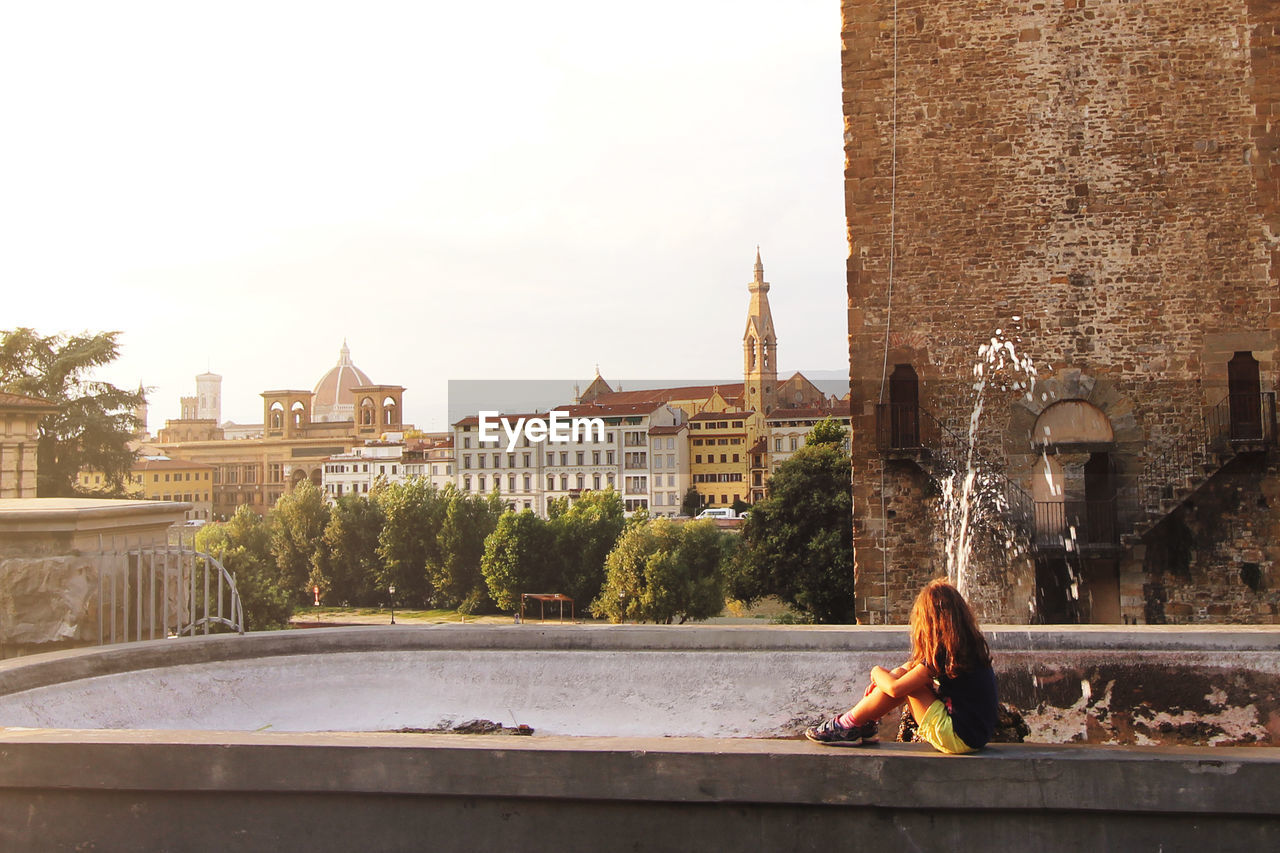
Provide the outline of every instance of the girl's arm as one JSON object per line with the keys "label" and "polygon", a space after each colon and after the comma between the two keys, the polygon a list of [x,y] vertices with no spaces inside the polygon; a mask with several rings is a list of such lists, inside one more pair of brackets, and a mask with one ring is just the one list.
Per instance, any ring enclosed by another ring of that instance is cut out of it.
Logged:
{"label": "girl's arm", "polygon": [[891,698],[900,698],[913,694],[927,686],[932,691],[932,676],[928,668],[921,662],[909,668],[900,667],[890,671],[878,666],[872,667],[871,676],[873,684]]}

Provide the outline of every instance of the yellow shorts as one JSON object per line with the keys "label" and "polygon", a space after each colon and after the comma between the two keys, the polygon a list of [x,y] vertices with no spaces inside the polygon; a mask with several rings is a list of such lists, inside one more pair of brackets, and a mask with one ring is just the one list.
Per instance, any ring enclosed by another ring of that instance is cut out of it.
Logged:
{"label": "yellow shorts", "polygon": [[923,719],[918,721],[918,734],[926,741],[940,751],[952,754],[964,754],[976,751],[955,734],[951,717],[947,712],[944,702],[940,699],[934,701],[927,711]]}

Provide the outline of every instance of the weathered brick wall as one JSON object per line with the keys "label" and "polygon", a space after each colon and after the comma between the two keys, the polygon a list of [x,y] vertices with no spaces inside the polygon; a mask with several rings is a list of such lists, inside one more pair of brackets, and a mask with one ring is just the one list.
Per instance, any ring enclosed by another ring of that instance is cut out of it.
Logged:
{"label": "weathered brick wall", "polygon": [[[1275,234],[1280,234],[1280,136],[1272,126],[1272,110],[1280,116],[1280,3],[1237,0],[1045,0],[899,0],[896,26],[891,0],[844,0],[843,71],[846,122],[849,327],[856,443],[853,474],[860,591],[869,620],[887,573],[890,617],[900,622],[916,586],[941,570],[932,514],[926,500],[883,518],[881,496],[910,489],[896,465],[883,470],[874,446],[874,405],[881,399],[883,366],[909,361],[921,377],[921,403],[945,421],[967,422],[975,349],[1000,329],[1015,335],[1045,375],[1107,388],[1109,415],[1130,418],[1136,438],[1115,452],[1123,499],[1136,500],[1140,475],[1157,457],[1188,457],[1201,441],[1204,411],[1226,395],[1226,361],[1237,348],[1252,351],[1262,364],[1264,390],[1275,387]],[[1025,482],[1033,465],[1026,427],[1050,400],[1021,401],[1008,391],[989,398],[978,445]],[[1027,562],[1006,557],[1013,582],[985,618],[1026,621]],[[892,565],[882,565],[885,541],[892,544]],[[1142,611],[1130,600],[1125,614]]]}
{"label": "weathered brick wall", "polygon": [[1280,623],[1280,575],[1275,570],[1280,561],[1280,518],[1273,509],[1280,501],[1280,469],[1274,461],[1243,457],[1230,463],[1165,520],[1145,545],[1133,550],[1134,571],[1140,572],[1145,600],[1145,621],[1164,625],[1211,622],[1248,623]]}

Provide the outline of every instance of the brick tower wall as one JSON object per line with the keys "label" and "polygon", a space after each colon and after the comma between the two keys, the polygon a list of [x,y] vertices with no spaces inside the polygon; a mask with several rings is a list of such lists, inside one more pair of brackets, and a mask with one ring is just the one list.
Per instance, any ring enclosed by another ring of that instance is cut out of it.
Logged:
{"label": "brick tower wall", "polygon": [[[967,429],[977,348],[1000,330],[1037,364],[1041,382],[1033,398],[997,387],[987,398],[978,449],[1027,489],[1038,458],[1029,435],[1036,416],[1057,399],[1084,399],[1106,415],[1116,434],[1113,448],[1121,528],[1150,537],[1142,518],[1143,484],[1160,459],[1188,469],[1203,438],[1205,413],[1226,395],[1226,362],[1238,351],[1250,351],[1261,364],[1262,391],[1276,388],[1276,236],[1280,234],[1280,135],[1271,123],[1280,110],[1280,3],[1236,0],[1049,0],[1035,3],[986,0],[899,0],[896,22],[891,0],[844,0],[843,46],[850,361],[855,440],[853,478],[860,619],[902,621],[919,584],[943,571],[941,536],[936,519],[937,479],[911,460],[884,460],[875,445],[875,405],[882,400],[884,374],[903,362],[919,375],[920,406],[959,430]],[[992,542],[982,565],[996,591],[983,606],[987,620],[1027,621],[1035,582],[1031,561]],[[1116,556],[1124,617],[1148,622],[1153,571],[1144,543]],[[1254,501],[1252,525],[1275,527],[1274,511]],[[1265,582],[1276,553],[1248,549]],[[1213,545],[1219,562],[1240,561],[1237,547]]]}

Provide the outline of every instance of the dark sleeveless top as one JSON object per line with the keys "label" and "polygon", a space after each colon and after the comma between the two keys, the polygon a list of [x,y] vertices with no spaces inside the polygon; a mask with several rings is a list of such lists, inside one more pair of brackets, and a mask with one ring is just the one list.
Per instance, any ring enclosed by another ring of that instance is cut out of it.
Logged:
{"label": "dark sleeveless top", "polygon": [[961,673],[954,679],[948,679],[945,675],[939,678],[939,698],[950,699],[950,704],[953,730],[966,744],[975,749],[980,748],[989,742],[994,733],[997,714],[997,692],[994,672],[990,664],[973,671]]}

